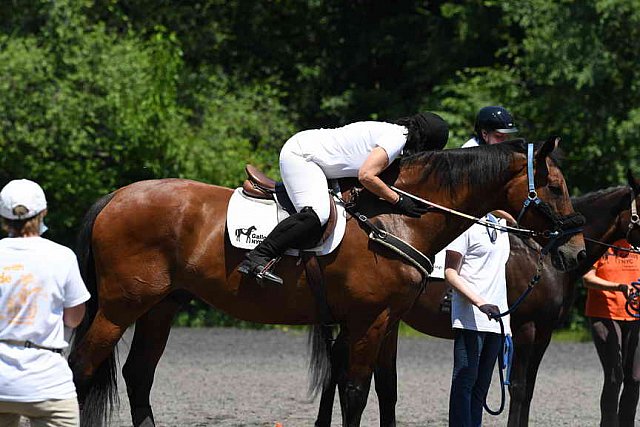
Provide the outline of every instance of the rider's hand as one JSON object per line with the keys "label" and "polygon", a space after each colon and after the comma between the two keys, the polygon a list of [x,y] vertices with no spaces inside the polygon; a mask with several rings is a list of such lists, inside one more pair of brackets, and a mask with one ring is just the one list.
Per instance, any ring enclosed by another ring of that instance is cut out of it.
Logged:
{"label": "rider's hand", "polygon": [[481,311],[487,315],[490,320],[493,319],[495,320],[500,313],[500,310],[498,306],[491,304],[484,304],[480,306],[479,305],[480,312]]}
{"label": "rider's hand", "polygon": [[416,201],[411,198],[400,195],[398,200],[394,206],[402,213],[411,217],[417,218],[428,211],[428,207]]}
{"label": "rider's hand", "polygon": [[623,293],[624,294],[627,299],[629,295],[629,286],[625,284],[619,284],[616,290]]}

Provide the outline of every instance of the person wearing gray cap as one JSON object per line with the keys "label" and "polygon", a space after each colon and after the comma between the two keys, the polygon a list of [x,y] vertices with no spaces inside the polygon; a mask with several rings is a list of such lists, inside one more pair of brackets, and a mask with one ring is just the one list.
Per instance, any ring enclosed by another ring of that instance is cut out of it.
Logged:
{"label": "person wearing gray cap", "polygon": [[0,192],[0,214],[2,226],[9,236],[0,240],[0,352],[0,426],[18,427],[22,416],[28,418],[32,426],[79,426],[79,410],[72,373],[62,352],[69,344],[65,341],[64,326],[73,328],[79,325],[84,315],[84,304],[90,297],[80,274],[75,254],[70,249],[39,236],[45,231],[44,218],[47,213],[47,202],[42,188],[33,181],[23,179],[10,181]]}
{"label": "person wearing gray cap", "polygon": [[466,148],[486,144],[490,145],[503,142],[508,139],[512,139],[513,135],[519,131],[510,112],[500,106],[487,106],[480,109],[476,117],[474,128],[474,136],[461,147]]}

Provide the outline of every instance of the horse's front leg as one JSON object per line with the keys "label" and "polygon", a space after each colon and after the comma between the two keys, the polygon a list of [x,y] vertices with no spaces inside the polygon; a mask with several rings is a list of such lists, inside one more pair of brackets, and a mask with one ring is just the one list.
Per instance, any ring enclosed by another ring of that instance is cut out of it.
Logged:
{"label": "horse's front leg", "polygon": [[529,422],[530,405],[532,399],[539,366],[550,341],[553,329],[552,325],[538,325],[534,322],[529,322],[514,331],[514,340],[515,350],[513,362],[510,392],[511,400],[509,413],[508,426],[512,427],[521,426],[527,426]]}
{"label": "horse's front leg", "polygon": [[385,309],[374,317],[373,321],[364,321],[367,317],[361,315],[348,322],[348,358],[347,377],[340,384],[340,392],[343,420],[343,426],[350,427],[355,427],[360,425],[362,414],[366,405],[374,366],[377,360],[381,344],[391,322],[389,309]]}
{"label": "horse's front leg", "polygon": [[389,329],[388,333],[384,339],[380,352],[377,365],[374,371],[375,385],[379,402],[380,418],[380,427],[395,427],[396,423],[395,412],[395,408],[397,400],[397,346],[399,322],[395,322]]}
{"label": "horse's front leg", "polygon": [[[509,389],[510,399],[508,426],[513,427],[525,425],[528,417],[528,404],[526,403],[527,373],[529,362],[533,349],[535,338],[535,326],[534,322],[528,322],[518,328],[513,330],[514,344],[514,352]],[[525,424],[521,424],[524,418]]]}
{"label": "horse's front leg", "polygon": [[127,392],[130,404],[133,427],[154,427],[155,423],[149,399],[157,365],[164,351],[169,335],[172,321],[181,305],[181,301],[170,296],[152,308],[136,321],[135,331],[130,350],[126,362],[123,367],[122,372],[127,388]]}

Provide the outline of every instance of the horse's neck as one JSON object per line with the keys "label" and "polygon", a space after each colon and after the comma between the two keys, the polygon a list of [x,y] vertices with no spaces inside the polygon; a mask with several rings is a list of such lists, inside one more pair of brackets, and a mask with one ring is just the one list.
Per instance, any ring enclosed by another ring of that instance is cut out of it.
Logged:
{"label": "horse's neck", "polygon": [[488,180],[480,183],[471,181],[465,184],[459,182],[452,191],[441,185],[438,177],[431,175],[425,181],[408,183],[403,181],[403,177],[401,175],[396,184],[399,188],[406,187],[408,192],[412,193],[445,207],[454,209],[460,212],[477,217],[481,216],[493,210],[506,209],[505,187],[507,183],[505,179],[502,180],[498,179]]}
{"label": "horse's neck", "polygon": [[[425,181],[418,183],[406,183],[401,175],[396,185],[404,188],[411,193],[447,208],[452,208],[459,212],[476,217],[481,217],[491,210],[504,209],[506,202],[504,195],[505,182],[496,179],[486,181],[482,183],[470,182],[466,185],[459,184],[453,193],[442,187],[438,181],[439,177],[431,176]],[[429,221],[428,230],[433,239],[422,239],[422,243],[417,243],[421,249],[425,250],[429,253],[435,253],[441,250],[452,240],[472,225],[471,221],[455,214],[435,211],[433,216],[427,215],[423,216],[423,221]],[[428,248],[421,248],[425,241],[429,241]]]}
{"label": "horse's neck", "polygon": [[[619,214],[625,200],[630,200],[629,190],[623,187],[613,189],[608,193],[604,193],[596,199],[578,199],[574,204],[574,209],[584,215],[586,220],[586,224],[583,233],[585,237],[606,243],[612,244],[621,237],[620,231],[616,227]],[[585,241],[587,253],[587,258],[576,272],[581,275],[585,273],[606,251],[607,247],[603,245],[587,241]]]}

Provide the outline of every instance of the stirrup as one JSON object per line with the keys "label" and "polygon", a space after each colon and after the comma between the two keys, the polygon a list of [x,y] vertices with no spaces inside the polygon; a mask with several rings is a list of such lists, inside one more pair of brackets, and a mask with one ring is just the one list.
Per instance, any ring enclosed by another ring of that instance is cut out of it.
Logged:
{"label": "stirrup", "polygon": [[238,266],[238,271],[243,274],[255,277],[257,282],[261,285],[265,284],[265,282],[270,282],[274,284],[280,285],[284,284],[281,278],[270,271],[280,258],[276,258],[271,260],[264,265],[250,261],[251,260],[246,259]]}
{"label": "stirrup", "polygon": [[269,261],[265,266],[260,266],[257,268],[261,269],[255,274],[258,283],[262,285],[266,282],[270,282],[274,283],[278,285],[283,285],[283,279],[271,272],[271,270],[279,260],[281,258],[279,257]]}

